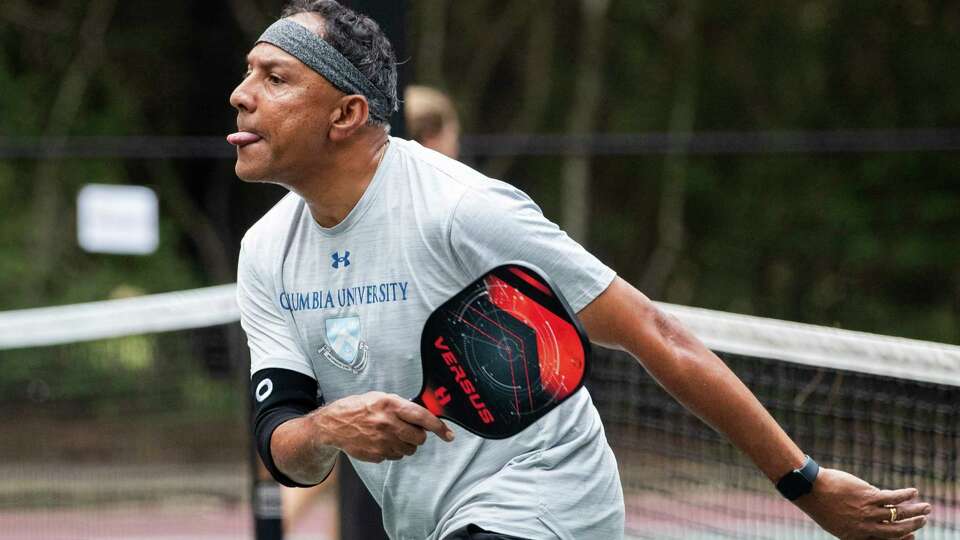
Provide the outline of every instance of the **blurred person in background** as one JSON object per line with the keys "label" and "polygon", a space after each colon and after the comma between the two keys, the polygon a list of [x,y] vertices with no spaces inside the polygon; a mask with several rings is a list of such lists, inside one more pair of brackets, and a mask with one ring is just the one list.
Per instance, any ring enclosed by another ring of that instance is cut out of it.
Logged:
{"label": "blurred person in background", "polygon": [[[460,144],[460,128],[459,117],[452,101],[448,95],[434,88],[420,85],[409,85],[404,92],[404,116],[410,137],[423,146],[441,153],[452,159],[458,159]],[[307,488],[296,488],[282,487],[282,505],[284,529],[289,532],[303,519],[318,496],[327,491],[336,479],[334,473],[328,480],[316,486]]]}
{"label": "blurred person in background", "polygon": [[[545,270],[568,299],[594,343],[630,352],[673,396],[743,450],[780,491],[828,531],[845,539],[909,538],[925,524],[930,505],[916,501],[916,489],[880,490],[845,472],[820,467],[802,452],[726,365],[677,322],[546,219],[525,193],[416,144],[389,136],[388,118],[396,108],[396,62],[389,43],[375,22],[329,0],[297,0],[263,34],[248,56],[248,73],[229,99],[238,112],[238,132],[227,137],[237,148],[236,174],[245,181],[279,183],[292,191],[249,230],[242,243],[238,271],[238,300],[251,354],[255,442],[266,467],[283,485],[305,487],[322,483],[343,451],[383,510],[384,527],[393,539],[616,539],[624,534],[624,503],[616,462],[586,387],[533,427],[506,441],[487,441],[446,423],[407,399],[420,389],[419,335],[430,311],[490,268],[511,260],[525,260]],[[357,286],[379,292],[366,302],[343,300]]]}
{"label": "blurred person in background", "polygon": [[460,134],[461,128],[457,112],[451,99],[444,93],[428,86],[410,85],[404,91],[404,110],[407,130],[410,138],[426,147],[439,152],[453,159],[459,159],[460,147]]}

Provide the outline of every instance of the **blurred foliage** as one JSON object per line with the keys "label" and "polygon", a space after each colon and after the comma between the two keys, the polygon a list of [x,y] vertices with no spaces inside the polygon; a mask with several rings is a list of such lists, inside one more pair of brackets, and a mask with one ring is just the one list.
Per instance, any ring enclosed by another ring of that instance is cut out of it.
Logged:
{"label": "blurred foliage", "polygon": [[[591,228],[586,240],[591,249],[655,299],[854,329],[960,344],[960,163],[953,152],[896,152],[854,154],[594,157],[591,161]],[[723,2],[614,2],[609,5],[602,66],[603,101],[594,132],[745,131],[946,128],[960,124],[960,79],[951,68],[960,40],[960,5],[950,1],[916,0],[884,4],[816,0],[789,3]],[[503,131],[534,104],[524,101],[532,84],[550,105],[517,130],[529,132],[564,132],[572,103],[571,90],[580,74],[572,67],[583,45],[585,13],[604,2],[593,0],[554,2],[543,0],[510,4],[419,0],[411,21],[415,51],[430,61],[414,61],[418,80],[450,90],[464,114],[466,133]],[[560,165],[556,159],[513,159],[504,169],[494,160],[480,160],[479,165],[530,191],[551,218],[564,222]],[[442,52],[421,50],[416,43],[432,42],[436,22],[428,18],[439,9],[446,20]],[[544,17],[552,20],[553,40],[525,41]],[[648,278],[660,248],[670,272],[662,282]],[[548,77],[525,78],[544,57],[549,60]],[[485,81],[474,77],[479,62],[496,64]],[[664,234],[664,223],[681,231],[679,235]],[[681,198],[672,213],[666,211],[673,197]],[[508,39],[510,43],[492,46],[495,39]]]}
{"label": "blurred foliage", "polygon": [[[132,9],[124,10],[112,0],[85,2],[47,2],[44,8],[30,2],[4,2],[0,10],[0,134],[5,136],[122,135],[149,132],[143,95],[163,86],[136,74],[162,75],[163,71],[150,66],[171,64],[144,60],[137,51],[151,51],[172,45],[177,34],[159,27],[146,31],[151,41],[144,41],[142,27]],[[152,180],[131,174],[130,165],[118,160],[21,160],[0,162],[0,206],[3,217],[0,238],[0,310],[107,298],[117,286],[130,285],[149,292],[195,287],[204,281],[201,270],[185,255],[183,226],[167,210],[162,213],[160,250],[147,258],[85,254],[77,245],[75,200],[78,190],[88,183],[138,183],[157,189]],[[157,16],[155,23],[174,22]],[[127,23],[128,31],[115,31]]]}
{"label": "blurred foliage", "polygon": [[[960,4],[943,0],[913,0],[884,4],[815,0],[788,3],[595,0],[527,0],[523,2],[411,0],[407,57],[410,79],[447,89],[459,104],[466,133],[595,131],[632,132],[946,128],[960,124],[959,77],[951,68],[960,40]],[[911,337],[960,343],[960,163],[953,153],[901,153],[595,157],[589,160],[589,248],[656,299]],[[9,1],[0,4],[0,136],[222,134],[231,128],[233,113],[225,101],[241,70],[243,56],[259,29],[278,13],[283,0],[139,1],[91,0]],[[0,160],[0,310],[105,298],[122,283],[154,293],[231,280],[239,236],[283,191],[237,183],[229,160]],[[163,232],[160,252],[143,258],[83,254],[75,245],[73,200],[79,187],[90,182],[149,184],[161,195]],[[552,219],[563,222],[569,159],[517,157],[473,160],[474,166],[528,190]],[[601,96],[594,115],[570,121],[579,105],[592,103],[583,77],[595,77]],[[587,31],[598,17],[603,26],[599,36]]]}

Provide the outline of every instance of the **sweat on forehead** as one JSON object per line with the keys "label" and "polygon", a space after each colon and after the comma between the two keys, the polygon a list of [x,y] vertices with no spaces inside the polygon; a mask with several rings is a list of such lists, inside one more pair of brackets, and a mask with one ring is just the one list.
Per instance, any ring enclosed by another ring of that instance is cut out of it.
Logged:
{"label": "sweat on forehead", "polygon": [[312,31],[286,17],[277,21],[267,28],[256,43],[268,43],[277,47],[293,56],[325,78],[334,86],[344,93],[363,95],[369,101],[370,116],[377,121],[386,121],[390,114],[389,101],[375,85],[352,63],[331,45],[325,41]]}

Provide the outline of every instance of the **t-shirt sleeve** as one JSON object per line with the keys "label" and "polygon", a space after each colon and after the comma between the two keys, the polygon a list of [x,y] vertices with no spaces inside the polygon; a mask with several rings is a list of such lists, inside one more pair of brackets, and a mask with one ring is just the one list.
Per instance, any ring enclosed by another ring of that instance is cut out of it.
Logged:
{"label": "t-shirt sleeve", "polygon": [[304,356],[296,340],[292,337],[290,328],[274,299],[273,288],[263,281],[257,271],[253,255],[242,245],[238,264],[237,297],[241,318],[241,324],[246,334],[251,356],[251,374],[266,368],[282,368],[298,372],[315,379],[312,368]]}
{"label": "t-shirt sleeve", "polygon": [[452,249],[471,280],[496,266],[512,261],[527,262],[543,270],[559,289],[574,311],[579,312],[608,287],[617,274],[571,238],[554,223],[546,219],[539,207],[523,192],[501,181],[470,190],[464,194],[453,215],[450,230]]}

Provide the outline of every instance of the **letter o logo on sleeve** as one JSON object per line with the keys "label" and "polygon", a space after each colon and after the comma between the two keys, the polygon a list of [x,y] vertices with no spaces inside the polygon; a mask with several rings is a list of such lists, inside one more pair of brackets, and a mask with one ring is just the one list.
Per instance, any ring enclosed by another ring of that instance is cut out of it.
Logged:
{"label": "letter o logo on sleeve", "polygon": [[258,385],[255,391],[255,395],[257,402],[262,402],[270,396],[272,392],[273,388],[272,380],[268,378],[261,381]]}

